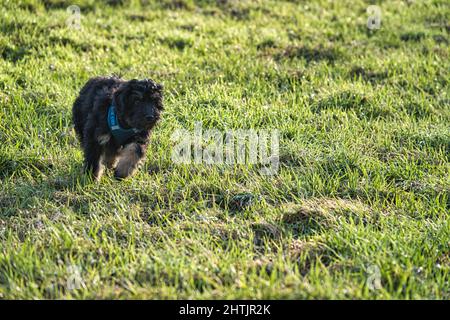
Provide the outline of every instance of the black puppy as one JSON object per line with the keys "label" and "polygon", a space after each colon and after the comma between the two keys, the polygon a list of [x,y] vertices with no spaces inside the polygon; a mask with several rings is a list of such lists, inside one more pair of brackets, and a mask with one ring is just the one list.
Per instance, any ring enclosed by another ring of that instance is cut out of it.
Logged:
{"label": "black puppy", "polygon": [[104,163],[108,168],[115,168],[115,177],[120,179],[132,175],[142,162],[148,145],[151,131],[160,118],[163,107],[163,86],[151,80],[134,80],[127,81],[114,77],[97,77],[89,80],[81,90],[79,95],[74,103],[72,111],[74,126],[84,151],[85,163],[85,170],[92,173],[96,180],[101,178]]}

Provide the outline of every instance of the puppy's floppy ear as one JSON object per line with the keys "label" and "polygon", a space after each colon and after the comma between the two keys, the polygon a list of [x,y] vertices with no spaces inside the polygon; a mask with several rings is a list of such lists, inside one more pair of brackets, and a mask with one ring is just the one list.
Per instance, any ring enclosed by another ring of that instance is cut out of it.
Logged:
{"label": "puppy's floppy ear", "polygon": [[114,91],[113,96],[117,111],[120,113],[124,110],[126,103],[126,97],[130,91],[131,87],[128,82],[124,82]]}

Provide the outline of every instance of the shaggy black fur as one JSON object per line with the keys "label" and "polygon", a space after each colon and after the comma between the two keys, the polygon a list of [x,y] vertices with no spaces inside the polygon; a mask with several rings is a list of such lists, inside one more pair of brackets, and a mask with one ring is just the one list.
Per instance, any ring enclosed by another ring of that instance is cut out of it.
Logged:
{"label": "shaggy black fur", "polygon": [[[151,131],[160,118],[163,107],[163,86],[151,80],[134,80],[126,81],[116,77],[97,77],[89,80],[81,90],[79,95],[74,103],[72,111],[74,126],[84,151],[85,161],[85,170],[92,173],[97,180],[101,177],[103,165],[115,169],[115,177],[124,178],[134,173],[143,160],[149,141]],[[112,135],[107,122],[108,110],[113,101],[116,109],[118,121],[122,128],[136,128],[141,131],[122,144],[119,144]]]}

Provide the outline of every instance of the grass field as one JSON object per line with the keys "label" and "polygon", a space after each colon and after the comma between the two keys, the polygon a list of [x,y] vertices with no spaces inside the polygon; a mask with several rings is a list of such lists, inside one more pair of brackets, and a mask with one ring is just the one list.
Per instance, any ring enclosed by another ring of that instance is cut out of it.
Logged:
{"label": "grass field", "polygon": [[[169,299],[173,298],[398,299],[450,299],[450,162],[450,75],[450,4],[447,0],[411,1],[216,1],[168,0],[158,3],[150,1],[76,1],[81,10],[81,30],[67,27],[69,2],[56,0],[0,1],[0,299],[106,298]],[[81,174],[83,156],[71,124],[71,106],[79,90],[89,77],[116,73],[128,79],[149,77],[165,85],[165,115],[154,133],[145,166],[135,177],[119,182],[109,172],[96,184]],[[280,165],[277,175],[261,175],[255,165],[176,164],[170,159],[173,146],[171,135],[178,128],[192,131],[197,120],[207,129],[279,129]],[[375,3],[381,7],[382,17],[380,30],[368,30],[366,7]]]}

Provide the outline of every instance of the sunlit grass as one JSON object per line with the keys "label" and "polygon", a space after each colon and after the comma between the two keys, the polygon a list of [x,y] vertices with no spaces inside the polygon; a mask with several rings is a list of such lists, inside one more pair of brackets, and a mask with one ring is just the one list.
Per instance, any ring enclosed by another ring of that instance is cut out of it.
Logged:
{"label": "sunlit grass", "polygon": [[[447,1],[382,1],[382,29],[370,32],[366,27],[368,2],[360,1],[198,1],[142,1],[110,1],[108,5],[92,1],[78,1],[82,15],[80,32],[66,27],[67,3],[55,0],[18,2],[1,0],[0,25],[0,298],[353,298],[406,298],[449,299],[450,239],[449,201],[450,179],[449,20],[450,8]],[[99,183],[92,183],[81,174],[82,154],[71,125],[71,106],[81,86],[91,77],[116,73],[126,78],[151,78],[165,85],[165,114],[153,136],[145,167],[134,177],[118,183],[107,173]],[[193,130],[198,120],[205,129],[278,129],[280,133],[280,170],[276,176],[263,176],[252,166],[179,165],[171,162],[172,134],[175,129]],[[368,283],[374,266],[379,269],[381,287],[373,291]]]}

